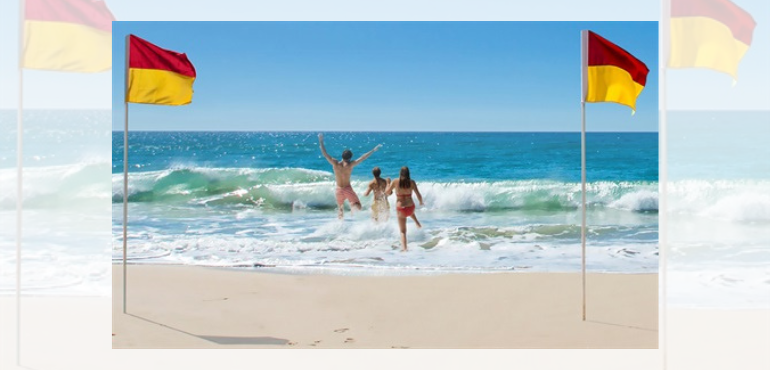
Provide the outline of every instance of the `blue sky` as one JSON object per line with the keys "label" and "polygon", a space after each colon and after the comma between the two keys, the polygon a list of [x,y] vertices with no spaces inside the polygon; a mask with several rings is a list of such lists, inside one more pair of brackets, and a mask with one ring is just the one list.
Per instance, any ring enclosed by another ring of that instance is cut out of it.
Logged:
{"label": "blue sky", "polygon": [[197,69],[193,104],[177,107],[130,104],[130,130],[232,130],[255,131],[286,130],[311,131],[580,131],[580,29],[590,29],[620,45],[646,63],[651,70],[633,117],[628,108],[617,104],[587,104],[588,131],[658,131],[658,22],[115,22],[113,32],[113,130],[123,130],[124,51],[126,34],[132,33],[165,48],[186,53]]}

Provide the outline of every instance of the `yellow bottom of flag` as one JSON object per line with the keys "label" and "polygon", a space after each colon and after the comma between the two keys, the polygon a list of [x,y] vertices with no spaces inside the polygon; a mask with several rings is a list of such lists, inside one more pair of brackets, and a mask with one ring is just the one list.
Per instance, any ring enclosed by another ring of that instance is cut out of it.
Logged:
{"label": "yellow bottom of flag", "polygon": [[62,22],[38,21],[27,21],[25,23],[25,32],[23,56],[22,64],[24,68],[76,72],[99,72],[111,69],[112,63],[112,33],[81,25]]}
{"label": "yellow bottom of flag", "polygon": [[707,68],[726,73],[737,79],[737,71],[739,63],[748,49],[748,45],[734,38],[730,29],[725,25],[713,19],[705,17],[680,17],[671,19],[671,40],[668,66],[672,68]]}
{"label": "yellow bottom of flag", "polygon": [[133,103],[139,103],[169,105],[181,105],[188,104],[192,101],[194,77],[185,76],[174,72],[154,69],[145,69],[131,68],[129,71],[129,83],[127,101]]}
{"label": "yellow bottom of flag", "polygon": [[644,86],[634,81],[629,73],[625,70],[616,66],[608,65],[590,66],[587,69],[587,83],[588,87],[586,97],[586,102],[614,102],[628,106],[634,110],[636,101]]}

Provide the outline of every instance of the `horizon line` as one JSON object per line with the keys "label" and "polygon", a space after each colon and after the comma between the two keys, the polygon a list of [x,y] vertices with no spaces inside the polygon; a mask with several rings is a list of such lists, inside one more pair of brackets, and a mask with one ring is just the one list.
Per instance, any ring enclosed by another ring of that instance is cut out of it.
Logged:
{"label": "horizon line", "polygon": [[[178,132],[203,133],[213,132],[230,133],[239,133],[243,132],[254,133],[273,133],[277,132],[286,133],[580,133],[583,131],[496,131],[492,130],[486,131],[400,131],[382,131],[374,130],[370,131],[358,130],[327,130],[323,131],[315,130],[314,131],[308,130],[129,130],[129,132],[155,132],[159,133]],[[659,134],[659,131],[586,131],[586,133],[652,133]],[[113,133],[125,132],[125,130],[116,130],[112,129]]]}

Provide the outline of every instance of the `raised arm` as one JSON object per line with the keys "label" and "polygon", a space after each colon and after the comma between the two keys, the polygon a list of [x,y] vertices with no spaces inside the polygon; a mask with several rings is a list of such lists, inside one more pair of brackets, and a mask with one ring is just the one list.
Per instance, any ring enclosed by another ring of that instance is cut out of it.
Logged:
{"label": "raised arm", "polygon": [[319,137],[320,148],[322,153],[322,154],[330,164],[334,165],[338,162],[332,158],[327,152],[325,148],[323,139],[323,135],[321,132],[318,137]]}
{"label": "raised arm", "polygon": [[382,146],[381,144],[378,144],[375,148],[361,156],[361,157],[351,163],[354,167],[355,166],[359,164],[365,160],[370,156]]}
{"label": "raised arm", "polygon": [[412,187],[415,194],[419,201],[420,205],[420,206],[424,206],[423,200],[421,194],[418,189],[416,182],[413,179],[412,181]]}

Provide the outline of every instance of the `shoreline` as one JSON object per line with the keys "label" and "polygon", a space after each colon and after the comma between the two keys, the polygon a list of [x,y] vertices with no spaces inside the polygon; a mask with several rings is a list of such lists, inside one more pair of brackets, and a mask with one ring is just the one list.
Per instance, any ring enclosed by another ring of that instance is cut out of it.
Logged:
{"label": "shoreline", "polygon": [[658,275],[654,273],[637,274],[587,273],[587,321],[581,321],[581,278],[579,273],[505,273],[378,276],[348,276],[325,274],[286,274],[264,271],[191,266],[145,265],[141,264],[128,267],[128,314],[122,314],[122,267],[113,264],[113,348],[658,348]]}
{"label": "shoreline", "polygon": [[[523,268],[477,269],[416,267],[410,268],[372,265],[368,266],[332,266],[316,265],[294,266],[275,266],[271,265],[253,266],[248,265],[238,266],[194,265],[173,262],[165,263],[157,263],[133,262],[129,260],[126,266],[161,266],[198,268],[271,274],[292,275],[326,275],[359,277],[357,276],[387,277],[410,276],[459,275],[517,274],[581,274],[579,270],[542,271]],[[646,272],[596,271],[587,270],[586,274],[595,274],[642,275],[659,274],[658,270]],[[111,265],[115,267],[122,267],[122,260],[112,260]]]}

